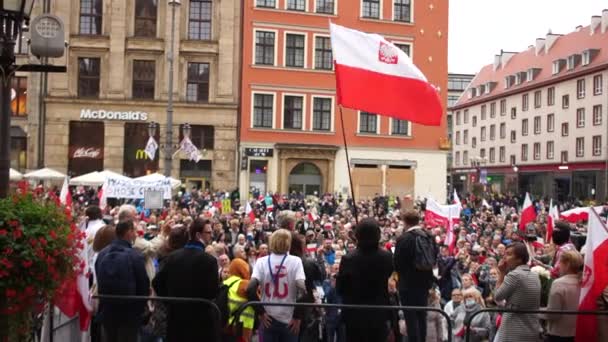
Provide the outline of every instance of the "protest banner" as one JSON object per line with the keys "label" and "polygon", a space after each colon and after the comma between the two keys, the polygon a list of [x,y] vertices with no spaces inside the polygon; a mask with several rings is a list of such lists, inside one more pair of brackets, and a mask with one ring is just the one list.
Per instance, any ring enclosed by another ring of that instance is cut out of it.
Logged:
{"label": "protest banner", "polygon": [[146,191],[159,191],[163,193],[163,200],[171,200],[171,183],[169,178],[152,181],[145,181],[133,179],[124,179],[108,177],[105,182],[103,187],[104,189],[104,196],[108,198],[137,199],[143,199]]}

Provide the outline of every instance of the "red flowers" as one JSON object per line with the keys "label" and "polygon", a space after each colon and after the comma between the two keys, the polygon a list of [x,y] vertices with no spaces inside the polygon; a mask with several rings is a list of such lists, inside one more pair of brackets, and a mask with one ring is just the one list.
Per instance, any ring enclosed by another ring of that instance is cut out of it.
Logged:
{"label": "red flowers", "polygon": [[14,239],[18,239],[22,237],[23,235],[23,233],[21,229],[20,228],[16,228],[18,229],[15,229],[12,233]]}
{"label": "red flowers", "polygon": [[22,262],[22,266],[27,269],[28,268],[29,268],[33,265],[33,261],[29,260],[25,260],[23,261]]}
{"label": "red flowers", "polygon": [[19,225],[19,221],[15,220],[12,220],[8,221],[8,224],[13,227],[17,227]]}
{"label": "red flowers", "polygon": [[17,291],[13,289],[9,289],[11,288],[7,289],[6,288],[5,294],[7,298],[12,298],[16,297],[17,293]]}
{"label": "red flowers", "polygon": [[4,229],[0,229],[0,236],[6,236],[8,233],[8,231]]}
{"label": "red flowers", "polygon": [[49,233],[50,236],[53,240],[57,239],[57,235],[55,231],[53,230],[52,229]]}
{"label": "red flowers", "polygon": [[13,267],[13,263],[6,258],[2,258],[1,260],[0,258],[0,265],[2,265],[7,269],[11,269]]}

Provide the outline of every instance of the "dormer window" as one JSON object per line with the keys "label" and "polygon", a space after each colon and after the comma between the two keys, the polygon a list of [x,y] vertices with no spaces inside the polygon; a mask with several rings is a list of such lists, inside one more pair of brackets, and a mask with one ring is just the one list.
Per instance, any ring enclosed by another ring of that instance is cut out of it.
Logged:
{"label": "dormer window", "polygon": [[495,85],[495,83],[493,82],[487,82],[485,86],[485,93],[483,94],[490,94],[491,91]]}
{"label": "dormer window", "polygon": [[588,49],[584,51],[582,55],[582,66],[586,66],[590,64],[599,51],[598,49]]}
{"label": "dormer window", "polygon": [[477,95],[477,88],[472,87],[470,90],[470,98],[476,97]]}
{"label": "dormer window", "polygon": [[559,73],[564,63],[564,61],[563,59],[559,59],[554,61],[553,60],[552,70],[552,74],[555,75]]}
{"label": "dormer window", "polygon": [[512,87],[515,80],[515,77],[511,75],[505,77],[505,89]]}
{"label": "dormer window", "polygon": [[527,72],[527,81],[529,82],[533,80],[534,78],[534,69],[529,69]]}
{"label": "dormer window", "polygon": [[524,72],[518,72],[515,76],[515,85],[519,85],[526,81],[526,73]]}
{"label": "dormer window", "polygon": [[578,54],[574,54],[570,56],[569,56],[567,60],[567,70],[573,70],[576,66],[578,63],[580,59],[580,55]]}
{"label": "dormer window", "polygon": [[478,92],[479,96],[484,95],[485,93],[485,84],[484,86],[483,84],[479,86],[479,90]]}

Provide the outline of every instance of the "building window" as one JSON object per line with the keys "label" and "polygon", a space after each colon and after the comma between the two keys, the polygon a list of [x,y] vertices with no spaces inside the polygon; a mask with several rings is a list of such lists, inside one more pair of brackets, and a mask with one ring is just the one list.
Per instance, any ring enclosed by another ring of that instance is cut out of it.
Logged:
{"label": "building window", "polygon": [[495,135],[496,131],[495,133],[496,126],[493,124],[491,125],[490,126],[490,140],[493,141],[495,140]]}
{"label": "building window", "polygon": [[411,5],[410,0],[394,0],[394,19],[395,21],[406,22],[411,22]]}
{"label": "building window", "polygon": [[555,115],[553,114],[548,114],[547,119],[547,132],[554,132],[555,120]]}
{"label": "building window", "polygon": [[500,103],[500,114],[501,116],[505,116],[506,114],[506,100],[501,100]]}
{"label": "building window", "polygon": [[[406,120],[392,119],[392,130],[391,134],[394,135],[398,135],[409,136],[409,132],[410,122]],[[464,142],[466,145],[468,138],[468,131],[465,130],[465,139],[464,137],[465,142]]]}
{"label": "building window", "polygon": [[[215,131],[214,126],[208,125],[191,125],[191,132],[190,136],[191,140],[197,148],[201,149],[214,150],[214,135]],[[180,142],[183,138],[183,125],[180,125],[179,136]]]}
{"label": "building window", "polygon": [[[409,44],[402,44],[394,43],[394,45],[405,53],[409,57],[411,57],[411,45]],[[456,97],[456,101],[458,98],[459,97]]]}
{"label": "building window", "polygon": [[522,136],[527,136],[528,134],[528,119],[523,119],[522,122]]}
{"label": "building window", "polygon": [[486,105],[482,105],[481,108],[481,120],[486,120],[486,109],[487,109]]}
{"label": "building window", "polygon": [[536,135],[541,133],[541,118],[540,116],[536,116],[534,119],[534,134]]}
{"label": "building window", "polygon": [[78,97],[83,98],[95,98],[99,97],[100,87],[100,58],[78,58]]}
{"label": "building window", "polygon": [[213,13],[212,12],[212,0],[190,0],[190,6],[188,28],[189,39],[194,40],[212,40],[212,29],[211,25]]}
{"label": "building window", "polygon": [[464,111],[464,119],[463,117],[464,124],[468,124],[469,120],[469,111],[470,110],[466,109]]}
{"label": "building window", "polygon": [[496,116],[496,103],[494,102],[490,104],[490,118],[495,118]]}
{"label": "building window", "polygon": [[471,80],[470,78],[466,77],[461,77],[449,75],[451,76],[448,79],[448,90],[461,91],[465,91],[468,86]]}
{"label": "building window", "polygon": [[456,113],[456,125],[460,125],[461,123],[461,113],[462,112],[458,111]]}
{"label": "building window", "polygon": [[489,162],[491,163],[495,163],[495,148],[493,147],[489,149]]}
{"label": "building window", "polygon": [[522,144],[521,149],[521,160],[523,161],[527,161],[528,159],[528,145],[526,144]]}
{"label": "building window", "polygon": [[528,110],[529,102],[529,94],[523,94],[522,97],[522,111],[526,111]]}
{"label": "building window", "polygon": [[540,108],[542,104],[542,92],[539,90],[534,93],[534,107],[536,108]]}
{"label": "building window", "polygon": [[554,142],[552,141],[547,141],[546,148],[546,158],[550,160],[553,160],[554,158]]}
{"label": "building window", "polygon": [[517,115],[516,107],[512,107],[511,110],[511,119],[516,119]]}
{"label": "building window", "polygon": [[601,74],[593,77],[593,83],[594,95],[600,95],[602,94],[602,90],[603,82],[602,76]]}
{"label": "building window", "polygon": [[567,122],[566,123],[562,123],[561,130],[561,135],[564,137],[569,135],[569,126]]}
{"label": "building window", "polygon": [[12,77],[11,82],[11,97],[10,106],[11,116],[27,116],[27,77]]}
{"label": "building window", "polygon": [[317,13],[330,14],[334,14],[334,0],[316,0],[316,11]]}
{"label": "building window", "polygon": [[578,138],[576,138],[576,157],[583,157],[584,155],[584,138],[582,137]]}
{"label": "building window", "polygon": [[602,106],[600,105],[595,105],[593,108],[593,125],[597,126],[602,124]]}
{"label": "building window", "polygon": [[135,99],[153,99],[155,90],[155,61],[141,60],[134,60],[133,65],[132,97]]}
{"label": "building window", "polygon": [[463,133],[463,144],[468,144],[468,130],[464,130]]}
{"label": "building window", "polygon": [[456,145],[460,145],[460,131],[457,131],[455,137],[455,143]]}
{"label": "building window", "polygon": [[287,10],[301,11],[305,11],[306,0],[287,0]]}
{"label": "building window", "polygon": [[500,126],[500,139],[505,139],[506,137],[506,123],[501,123]]}
{"label": "building window", "polygon": [[286,66],[291,67],[304,68],[305,48],[305,35],[297,34],[286,34]]}
{"label": "building window", "polygon": [[513,167],[516,163],[516,156],[514,155],[510,155],[510,165],[513,165]]}
{"label": "building window", "polygon": [[581,80],[577,80],[577,99],[581,99],[585,97],[585,79],[579,79]]}
{"label": "building window", "polygon": [[602,149],[601,142],[601,136],[599,135],[595,136],[594,135],[592,139],[593,149],[593,156],[600,156],[601,154],[601,147]]}
{"label": "building window", "polygon": [[483,148],[480,149],[480,155],[479,153],[480,158],[485,159],[486,155],[486,150]]}
{"label": "building window", "polygon": [[477,139],[476,137],[472,137],[471,142],[472,140],[471,144],[472,148],[476,148],[477,144]]}
{"label": "building window", "polygon": [[463,165],[468,165],[469,160],[468,155],[468,151],[464,151],[463,154]]}
{"label": "building window", "polygon": [[505,147],[503,146],[499,148],[499,162],[504,164],[506,155]]}
{"label": "building window", "polygon": [[454,95],[448,95],[447,102],[448,100],[448,108],[450,108],[454,106],[458,101],[459,97]]}
{"label": "building window", "polygon": [[534,160],[540,160],[541,151],[541,147],[540,143],[534,143],[533,147],[533,151],[534,155],[533,156]]}
{"label": "building window", "polygon": [[578,108],[576,113],[577,127],[577,128],[581,128],[585,126],[585,109],[583,108]]}
{"label": "building window", "polygon": [[266,31],[256,31],[255,64],[262,65],[275,65],[275,33]]}
{"label": "building window", "polygon": [[547,105],[549,106],[553,106],[555,103],[555,88],[553,87],[551,87],[547,89]]}
{"label": "building window", "polygon": [[329,37],[316,37],[315,42],[315,69],[328,70],[332,70],[333,66],[333,61],[331,43]]}
{"label": "building window", "polygon": [[363,11],[362,15],[364,18],[368,18],[379,19],[380,17],[380,0],[362,0],[363,2],[362,7]]}
{"label": "building window", "polygon": [[562,98],[562,108],[565,109],[569,108],[569,95],[563,95]]}
{"label": "building window", "polygon": [[486,127],[484,126],[485,127],[481,127],[480,136],[480,141],[485,141],[486,139]]}
{"label": "building window", "polygon": [[454,156],[455,165],[460,165],[460,152],[458,151],[456,152],[455,153],[455,158]]}
{"label": "building window", "polygon": [[566,151],[562,151],[561,154],[560,159],[562,164],[563,163],[567,163],[568,161],[568,152]]}
{"label": "building window", "polygon": [[256,7],[269,8],[276,8],[276,1],[274,0],[256,0]]}
{"label": "building window", "polygon": [[80,14],[79,33],[85,35],[100,35],[102,28],[102,19],[103,11],[102,0],[80,0]]}
{"label": "building window", "polygon": [[318,131],[330,131],[331,127],[332,98],[314,98],[313,105],[313,130]]}
{"label": "building window", "polygon": [[559,60],[555,60],[557,61],[553,61],[552,68],[552,75],[555,75],[559,73],[561,69],[562,65],[561,66],[562,62]]}
{"label": "building window", "polygon": [[510,138],[511,143],[515,143],[516,141],[516,132],[515,130],[511,130],[510,136],[511,140]]}
{"label": "building window", "polygon": [[377,132],[377,115],[375,114],[365,112],[361,112],[360,115],[359,133],[367,133],[376,134]]}
{"label": "building window", "polygon": [[157,15],[157,10],[158,0],[135,0],[135,27],[134,32],[135,36],[140,37],[156,37]]}
{"label": "building window", "polygon": [[303,96],[284,96],[284,102],[283,129],[302,129],[303,103]]}
{"label": "building window", "polygon": [[273,126],[274,95],[268,94],[254,94],[254,109],[253,128],[272,128]]}
{"label": "building window", "polygon": [[186,97],[188,102],[207,102],[209,98],[209,63],[188,63],[187,86],[187,92]]}
{"label": "building window", "polygon": [[477,125],[477,116],[473,116],[472,119],[472,127],[476,127]]}

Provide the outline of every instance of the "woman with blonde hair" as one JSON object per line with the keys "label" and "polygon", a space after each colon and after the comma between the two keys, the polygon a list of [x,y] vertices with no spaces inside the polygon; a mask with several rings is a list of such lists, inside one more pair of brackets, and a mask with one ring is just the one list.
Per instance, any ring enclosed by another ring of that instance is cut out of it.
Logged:
{"label": "woman with blonde hair", "polygon": [[[583,259],[579,252],[575,250],[562,252],[558,261],[560,277],[553,282],[550,290],[548,302],[547,310],[570,310],[574,311],[578,309],[581,286],[580,281],[580,274],[583,264]],[[570,341],[574,341],[576,326],[576,315],[555,315],[545,314],[543,318],[547,321],[547,342],[559,341],[562,342]]]}
{"label": "woman with blonde hair", "polygon": [[[463,291],[464,304],[457,307],[452,315],[452,320],[454,324],[454,341],[459,342],[465,341],[465,335],[467,327],[463,324],[475,313],[485,307],[485,305],[481,293],[473,287]],[[472,320],[468,328],[470,331],[470,341],[475,342],[480,342],[488,338],[491,326],[491,322],[489,313],[485,312],[475,316]]]}

